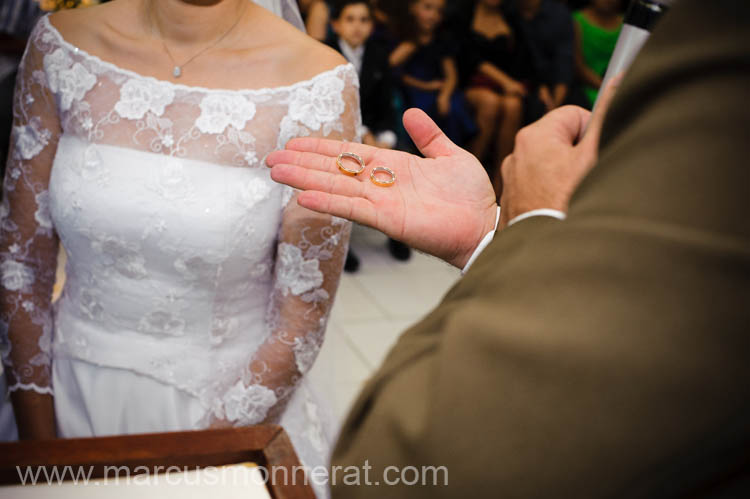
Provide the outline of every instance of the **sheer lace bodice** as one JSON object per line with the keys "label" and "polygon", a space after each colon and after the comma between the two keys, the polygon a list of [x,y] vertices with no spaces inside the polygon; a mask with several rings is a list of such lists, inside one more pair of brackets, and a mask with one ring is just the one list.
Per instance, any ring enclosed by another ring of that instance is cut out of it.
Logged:
{"label": "sheer lace bodice", "polygon": [[[0,274],[3,290],[0,339],[11,390],[23,389],[52,394],[50,371],[52,357],[67,356],[100,365],[131,370],[187,391],[202,400],[207,420],[226,420],[234,424],[253,424],[265,419],[270,409],[282,403],[316,358],[344,259],[350,226],[343,220],[310,212],[290,201],[294,193],[272,181],[262,160],[294,136],[315,135],[353,140],[359,125],[358,81],[353,66],[343,65],[287,87],[233,91],[188,87],[146,77],[117,67],[68,44],[45,16],[33,31],[17,80],[12,139],[4,188]],[[66,286],[53,314],[50,303],[59,237],[68,254]]]}

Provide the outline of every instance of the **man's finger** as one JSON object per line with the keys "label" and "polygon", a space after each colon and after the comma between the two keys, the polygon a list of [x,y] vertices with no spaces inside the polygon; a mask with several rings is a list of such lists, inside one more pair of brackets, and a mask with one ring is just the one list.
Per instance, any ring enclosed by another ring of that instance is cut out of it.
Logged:
{"label": "man's finger", "polygon": [[[294,165],[319,171],[334,173],[339,172],[335,158],[317,153],[303,152],[285,149],[285,150],[274,151],[267,156],[266,161],[267,166],[272,167],[283,164]],[[345,167],[355,169],[359,166],[354,162],[351,166],[347,162],[355,160],[346,159]]]}
{"label": "man's finger", "polygon": [[342,174],[328,173],[288,164],[280,164],[273,167],[271,171],[271,178],[275,181],[298,189],[307,190],[321,191],[333,194],[351,197],[364,197],[369,186],[369,182],[364,182]]}
{"label": "man's finger", "polygon": [[531,124],[528,128],[535,131],[534,136],[540,135],[546,137],[553,136],[564,143],[573,144],[580,137],[583,132],[585,124],[589,121],[590,112],[580,107],[571,105],[567,105],[555,109],[547,114],[535,123]]}
{"label": "man's finger", "polygon": [[598,147],[599,140],[603,123],[608,109],[620,83],[623,75],[618,75],[610,80],[606,87],[603,89],[601,94],[597,101],[588,123],[583,137],[579,143],[587,147]]}
{"label": "man's finger", "polygon": [[435,158],[443,156],[448,156],[461,149],[453,143],[424,111],[416,108],[411,108],[406,111],[403,116],[403,123],[407,132],[412,139],[419,150],[428,158]]}
{"label": "man's finger", "polygon": [[316,191],[305,191],[298,195],[297,201],[300,206],[322,213],[326,213],[353,221],[360,224],[376,228],[375,225],[377,221],[377,211],[373,203],[363,198],[342,196]]}
{"label": "man's finger", "polygon": [[[501,228],[506,226],[509,220],[510,210],[507,206],[509,199],[509,195],[506,189],[495,190],[497,195],[499,192],[498,200],[501,211],[498,227]],[[514,164],[515,159],[512,153],[503,160],[497,175],[500,179],[501,185],[504,185],[506,181],[510,180],[511,171],[514,167],[513,162]]]}
{"label": "man's finger", "polygon": [[334,140],[308,137],[291,139],[286,145],[284,149],[305,152],[315,153],[331,157],[335,157],[344,152],[351,152],[360,156],[365,163],[369,162],[378,150],[377,148],[353,142],[346,142]]}

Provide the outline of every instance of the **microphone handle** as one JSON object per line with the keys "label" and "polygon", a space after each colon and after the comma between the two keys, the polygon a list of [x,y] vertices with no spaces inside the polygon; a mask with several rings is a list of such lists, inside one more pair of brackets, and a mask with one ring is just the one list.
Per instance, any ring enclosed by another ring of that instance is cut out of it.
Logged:
{"label": "microphone handle", "polygon": [[[675,0],[632,0],[623,21],[623,26],[614,51],[609,63],[600,89],[603,90],[611,79],[627,70],[649,37],[653,26]],[[602,92],[600,92],[594,104],[595,110]]]}

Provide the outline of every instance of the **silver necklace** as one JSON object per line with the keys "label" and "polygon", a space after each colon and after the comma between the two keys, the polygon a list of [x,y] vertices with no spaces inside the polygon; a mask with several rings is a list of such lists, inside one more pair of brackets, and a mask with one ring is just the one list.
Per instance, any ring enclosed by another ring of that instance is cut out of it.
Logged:
{"label": "silver necklace", "polygon": [[216,46],[232,32],[244,15],[247,7],[246,2],[242,12],[237,18],[237,19],[228,30],[221,35],[218,39],[202,49],[187,60],[181,64],[178,64],[168,48],[163,38],[161,31],[152,14],[152,21],[155,25],[164,49],[166,53],[174,65],[172,73],[174,78],[179,78],[182,74],[184,67],[206,51]]}

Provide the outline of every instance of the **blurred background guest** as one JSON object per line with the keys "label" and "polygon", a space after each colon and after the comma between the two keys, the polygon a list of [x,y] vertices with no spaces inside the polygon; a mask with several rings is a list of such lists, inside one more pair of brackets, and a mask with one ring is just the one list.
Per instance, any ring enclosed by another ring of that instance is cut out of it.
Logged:
{"label": "blurred background guest", "polygon": [[576,44],[574,55],[575,71],[577,79],[577,86],[584,95],[584,99],[575,102],[590,109],[595,101],[610,59],[614,50],[622,25],[623,17],[622,0],[592,0],[590,5],[573,13]]}
{"label": "blurred background guest", "polygon": [[481,160],[491,179],[496,177],[502,160],[512,151],[514,138],[521,124],[523,99],[527,92],[525,86],[518,78],[519,71],[520,41],[505,12],[503,0],[474,0],[457,14],[453,29],[455,38],[460,41],[461,55],[459,62],[459,71],[466,98],[474,114],[478,130],[476,137],[468,144],[468,149]]}
{"label": "blurred background guest", "polygon": [[406,107],[416,107],[423,110],[434,119],[454,142],[462,143],[471,138],[476,131],[476,127],[466,108],[465,102],[461,93],[457,92],[458,74],[456,63],[456,45],[441,28],[446,0],[411,0],[408,13],[409,17],[408,28],[400,28],[400,43],[390,54],[390,63],[399,77]]}
{"label": "blurred background guest", "polygon": [[330,9],[327,3],[323,0],[298,0],[298,4],[305,26],[306,31],[308,35],[317,40],[322,41],[326,40],[329,34],[329,29]]}
{"label": "blurred background guest", "polygon": [[329,39],[329,45],[340,52],[358,71],[360,86],[360,103],[364,128],[363,143],[379,147],[391,148],[395,147],[397,138],[394,131],[396,120],[395,112],[393,108],[393,94],[387,48],[371,38],[374,26],[373,9],[367,0],[343,0],[334,6],[331,24],[335,35]]}
{"label": "blurred background guest", "polygon": [[[395,131],[396,118],[393,103],[393,90],[387,48],[373,37],[375,22],[372,5],[367,0],[342,0],[333,6],[331,24],[335,35],[329,38],[329,45],[343,54],[356,67],[359,77],[360,89],[360,103],[363,126],[363,143],[383,148],[392,149],[396,146],[397,138]],[[408,246],[389,237],[388,244],[391,255],[398,260],[409,260],[411,251]],[[350,248],[344,268],[348,272],[354,272],[358,270],[360,263],[355,253]]]}
{"label": "blurred background guest", "polygon": [[531,75],[533,82],[533,92],[526,106],[526,122],[534,121],[547,112],[560,106],[565,102],[573,77],[573,54],[574,38],[572,21],[570,13],[566,6],[555,0],[517,0],[516,5],[520,32],[528,46],[529,55],[526,61],[527,74]]}

